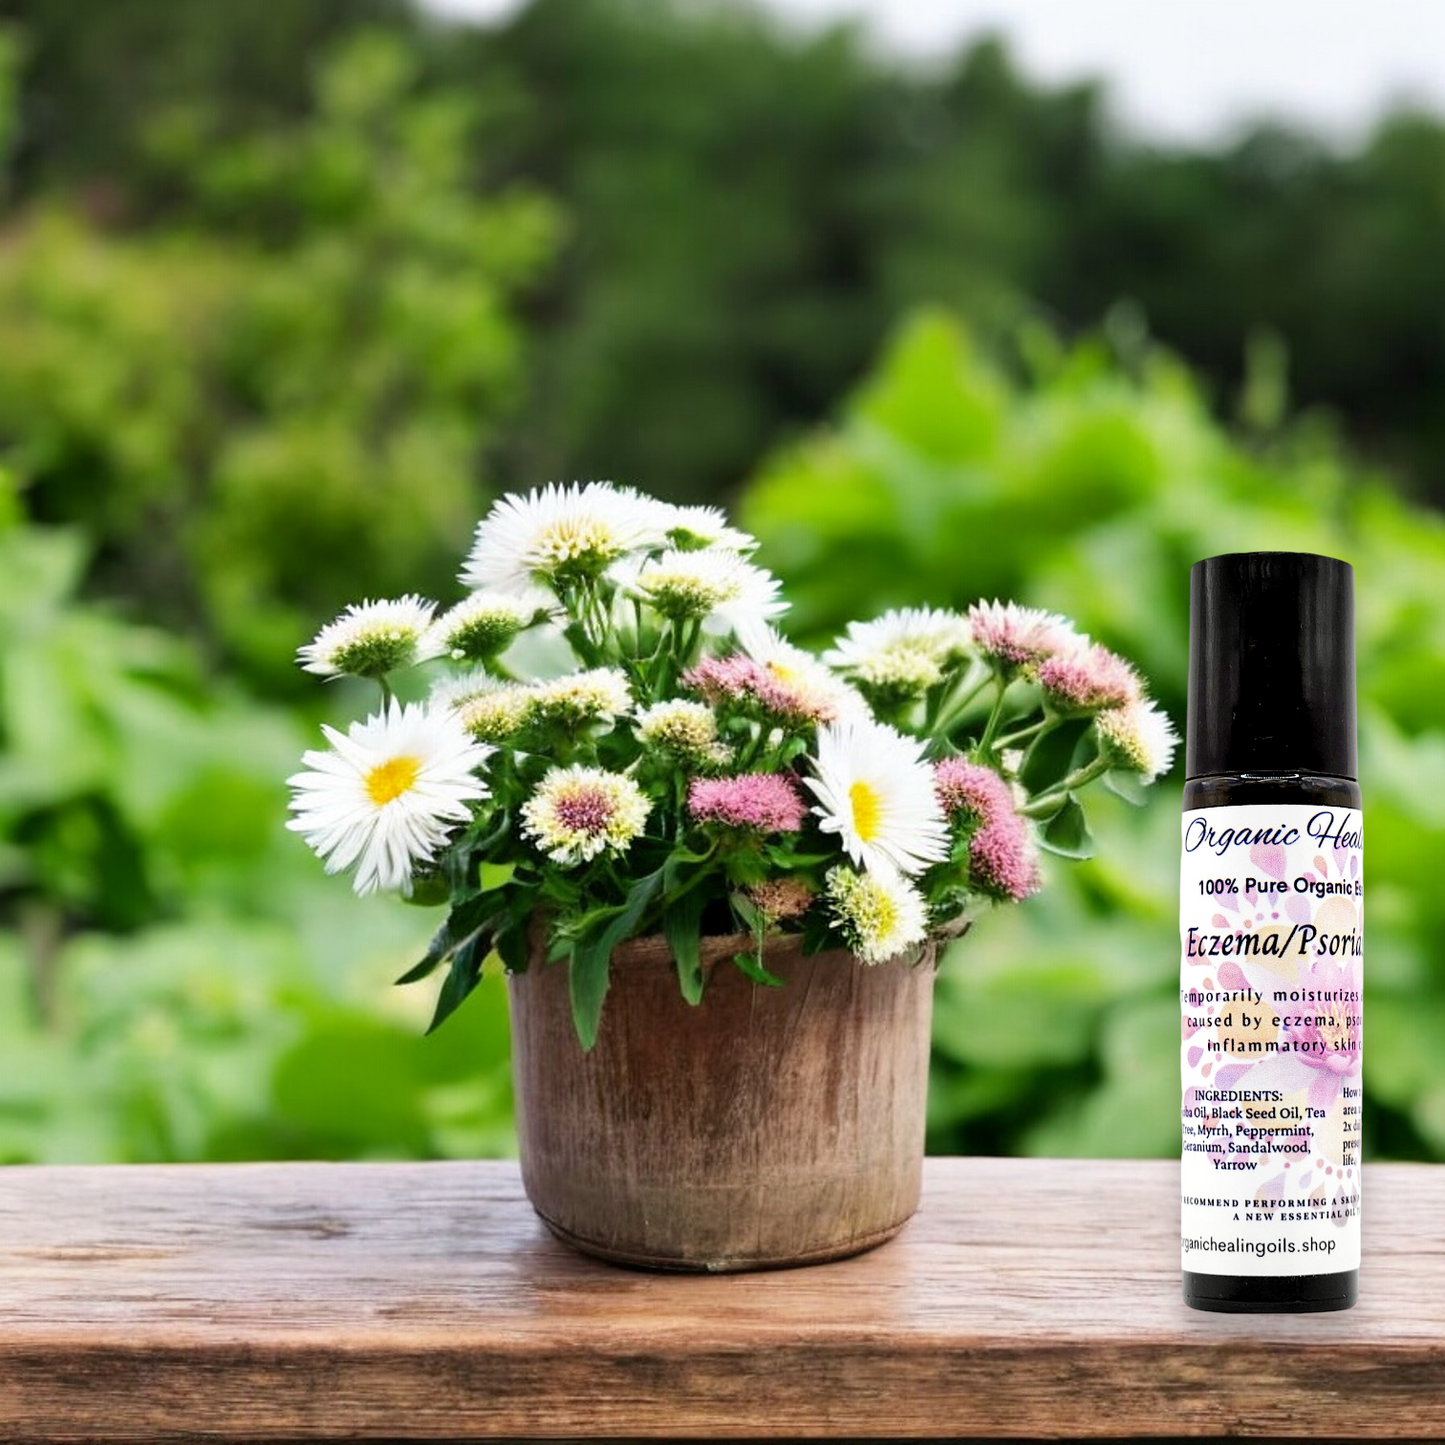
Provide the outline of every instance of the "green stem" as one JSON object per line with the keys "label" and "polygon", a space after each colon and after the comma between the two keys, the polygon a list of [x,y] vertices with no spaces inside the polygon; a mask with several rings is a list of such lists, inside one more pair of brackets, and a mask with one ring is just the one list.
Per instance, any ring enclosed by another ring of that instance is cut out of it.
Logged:
{"label": "green stem", "polygon": [[994,675],[990,669],[985,666],[969,670],[954,690],[945,689],[938,700],[937,713],[931,725],[926,725],[925,730],[939,737],[947,732],[983,689]]}
{"label": "green stem", "polygon": [[997,747],[1000,752],[1016,746],[1020,743],[1033,737],[1043,731],[1049,730],[1058,725],[1059,719],[1046,717],[1027,727],[1018,730],[998,740]]}
{"label": "green stem", "polygon": [[1058,808],[1069,793],[1086,785],[1109,770],[1111,763],[1109,759],[1101,756],[1067,776],[1052,788],[1040,794],[1019,810],[1024,816],[1035,817],[1048,816]]}
{"label": "green stem", "polygon": [[1004,703],[1008,688],[1008,681],[1000,676],[997,680],[997,694],[982,735],[976,747],[976,753],[981,759],[991,751],[994,737],[1002,717]]}

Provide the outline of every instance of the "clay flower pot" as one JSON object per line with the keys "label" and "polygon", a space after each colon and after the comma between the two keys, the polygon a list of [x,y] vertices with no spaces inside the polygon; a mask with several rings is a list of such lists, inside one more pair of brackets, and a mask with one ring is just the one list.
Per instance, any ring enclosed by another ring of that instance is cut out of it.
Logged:
{"label": "clay flower pot", "polygon": [[527,972],[509,978],[517,1116],[524,1184],[535,1210],[556,1235],[584,1252],[621,1263],[671,1270],[740,1271],[821,1262],[862,1252],[892,1238],[917,1209],[920,1191],[934,967],[933,953],[867,968],[845,951],[804,956],[793,939],[769,947],[764,963],[786,986],[756,985],[728,960],[751,942],[745,937],[704,940],[704,965],[713,965],[704,1001],[694,1008],[681,998],[667,945],[661,938],[635,939],[616,950],[598,1043],[589,1054],[578,1043],[570,1011],[567,968],[535,954]]}

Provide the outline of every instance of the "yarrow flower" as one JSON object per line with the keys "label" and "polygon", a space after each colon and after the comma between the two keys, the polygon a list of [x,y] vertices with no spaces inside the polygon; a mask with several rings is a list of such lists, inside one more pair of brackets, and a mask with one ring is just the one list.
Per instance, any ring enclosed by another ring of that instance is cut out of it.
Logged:
{"label": "yarrow flower", "polygon": [[996,601],[975,603],[968,609],[968,622],[976,648],[985,656],[1008,667],[1016,667],[1039,662],[1074,643],[1077,635],[1066,619],[1053,612]]}
{"label": "yarrow flower", "polygon": [[971,880],[985,892],[1001,900],[1018,902],[1038,892],[1041,884],[1037,853],[1025,821],[1021,818],[1013,824],[998,823],[982,828],[970,838],[969,863]]}
{"label": "yarrow flower", "polygon": [[814,811],[824,832],[836,834],[853,863],[871,870],[915,874],[948,855],[948,834],[943,810],[935,793],[933,769],[924,761],[922,743],[870,718],[857,718],[819,728],[815,757],[811,761],[815,776],[803,780],[818,800]]}
{"label": "yarrow flower", "polygon": [[598,668],[537,682],[530,689],[536,714],[545,721],[561,722],[574,726],[593,723],[609,725],[632,708],[632,699],[625,674],[620,669]]}
{"label": "yarrow flower", "polygon": [[860,684],[871,691],[916,697],[942,680],[947,670],[958,665],[967,655],[973,638],[966,619],[955,613],[934,609],[902,609],[888,612],[869,622],[853,623],[823,659],[828,663],[851,674]]}
{"label": "yarrow flower", "polygon": [[339,617],[322,628],[314,640],[298,650],[297,660],[305,670],[327,678],[347,675],[377,679],[397,670],[438,655],[440,647],[430,631],[435,604],[413,595],[391,600],[366,601],[349,606]]}
{"label": "yarrow flower", "polygon": [[1179,739],[1171,720],[1152,701],[1136,700],[1123,707],[1106,710],[1096,716],[1094,726],[1102,747],[1119,766],[1138,773],[1146,784],[1170,769]]}
{"label": "yarrow flower", "polygon": [[637,713],[633,726],[634,732],[640,742],[694,767],[715,768],[726,764],[731,756],[730,750],[719,739],[716,715],[705,704],[685,699],[668,699],[653,705]]}
{"label": "yarrow flower", "polygon": [[569,865],[585,862],[605,851],[621,854],[642,833],[652,804],[631,777],[598,768],[574,765],[551,768],[523,807],[521,832],[553,861]]}
{"label": "yarrow flower", "polygon": [[704,658],[684,675],[682,684],[714,703],[750,704],[770,719],[789,727],[826,722],[846,716],[867,714],[861,697],[826,668],[817,658],[781,638],[770,626],[739,628],[743,651],[724,658]]}
{"label": "yarrow flower", "polygon": [[993,769],[956,757],[939,762],[934,769],[935,785],[941,805],[950,821],[969,831],[969,881],[995,898],[1019,901],[1038,891],[1041,882],[1036,850],[1027,819],[1018,812],[1010,785]]}
{"label": "yarrow flower", "polygon": [[997,771],[984,765],[972,763],[963,758],[947,758],[934,766],[935,787],[941,805],[950,822],[981,822],[986,824],[1014,811],[1014,800],[1008,783]]}
{"label": "yarrow flower", "polygon": [[747,896],[768,923],[786,922],[800,917],[808,911],[816,895],[814,889],[804,880],[793,877],[783,877],[754,884],[746,890]]}
{"label": "yarrow flower", "polygon": [[552,587],[595,578],[628,552],[662,542],[652,503],[630,490],[595,481],[582,486],[553,484],[526,494],[510,494],[501,498],[477,527],[473,546],[461,575],[463,584],[476,590],[492,589],[528,598],[539,597],[539,586]]}
{"label": "yarrow flower", "polygon": [[910,882],[894,873],[858,872],[841,864],[830,870],[824,883],[831,917],[851,949],[864,963],[877,964],[892,958],[925,940],[929,916],[924,898]]}
{"label": "yarrow flower", "polygon": [[535,705],[535,698],[531,687],[515,684],[503,684],[483,672],[479,671],[439,683],[432,689],[430,701],[433,706],[450,709],[469,733],[479,741],[496,744],[513,739],[530,721]]}
{"label": "yarrow flower", "polygon": [[1080,639],[1079,643],[1044,659],[1038,666],[1037,677],[1049,702],[1059,712],[1085,714],[1105,708],[1117,708],[1138,700],[1141,692],[1140,678],[1131,665],[1106,647]]}
{"label": "yarrow flower", "polygon": [[504,651],[517,636],[536,619],[537,608],[512,595],[484,591],[475,593],[448,611],[433,624],[433,639],[437,655],[447,656],[456,661],[485,661]]}
{"label": "yarrow flower", "polygon": [[347,734],[322,727],[332,749],[307,751],[302,758],[308,769],[287,780],[294,791],[288,828],[303,835],[331,874],[355,866],[354,891],[363,895],[382,889],[409,891],[414,869],[432,862],[451,834],[472,816],[470,805],[488,798],[488,786],[475,774],[493,750],[473,742],[453,715],[414,704],[404,706],[392,701],[384,711],[352,725]]}
{"label": "yarrow flower", "polygon": [[710,824],[762,834],[798,832],[801,828],[807,813],[806,805],[793,779],[783,774],[749,774],[721,779],[694,778],[688,789],[688,808],[694,820],[702,825]]}
{"label": "yarrow flower", "polygon": [[677,621],[698,621],[714,617],[731,628],[780,615],[788,606],[778,596],[780,582],[771,574],[747,561],[737,552],[711,548],[699,550],[670,550],[642,564],[628,589],[664,616]]}

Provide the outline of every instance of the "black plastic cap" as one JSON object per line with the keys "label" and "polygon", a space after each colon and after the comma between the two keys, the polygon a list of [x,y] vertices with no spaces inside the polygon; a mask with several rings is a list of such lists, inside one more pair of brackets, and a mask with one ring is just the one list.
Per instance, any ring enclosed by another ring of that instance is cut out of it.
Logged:
{"label": "black plastic cap", "polygon": [[1186,758],[1186,777],[1228,773],[1292,772],[1357,777],[1353,568],[1339,559],[1305,553],[1261,552],[1220,555],[1196,562],[1191,571],[1190,632]]}

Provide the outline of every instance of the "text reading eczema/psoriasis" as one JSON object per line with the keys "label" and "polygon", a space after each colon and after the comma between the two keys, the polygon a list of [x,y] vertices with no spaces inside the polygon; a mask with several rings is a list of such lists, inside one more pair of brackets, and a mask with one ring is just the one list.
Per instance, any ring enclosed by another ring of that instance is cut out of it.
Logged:
{"label": "text reading eczema/psoriasis", "polygon": [[1295,924],[1287,934],[1277,930],[1254,932],[1207,932],[1192,926],[1187,930],[1185,954],[1187,958],[1232,957],[1289,957],[1293,948],[1295,957],[1363,957],[1363,940],[1359,930],[1332,933],[1320,930],[1314,924]]}

